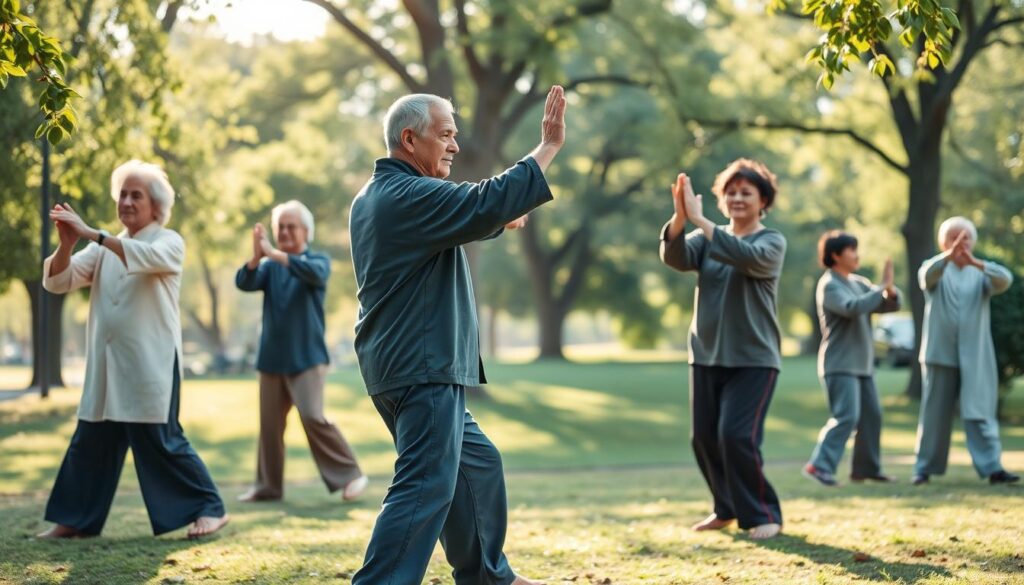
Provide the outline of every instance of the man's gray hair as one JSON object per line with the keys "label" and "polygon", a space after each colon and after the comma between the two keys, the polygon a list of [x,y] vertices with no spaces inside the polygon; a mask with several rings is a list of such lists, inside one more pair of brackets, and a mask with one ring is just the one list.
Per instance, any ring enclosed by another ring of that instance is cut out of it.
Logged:
{"label": "man's gray hair", "polygon": [[423,135],[432,123],[431,108],[437,107],[450,114],[454,109],[450,101],[434,94],[410,94],[396,100],[389,108],[384,119],[384,135],[386,147],[390,153],[400,148],[402,131],[407,128],[412,130],[418,135]]}
{"label": "man's gray hair", "polygon": [[290,200],[276,206],[272,209],[271,220],[271,227],[276,241],[277,239],[280,216],[284,213],[290,211],[297,212],[303,225],[307,231],[307,243],[313,241],[314,237],[314,218],[312,212],[303,204],[296,200]]}
{"label": "man's gray hair", "polygon": [[158,165],[141,161],[136,159],[132,159],[120,165],[111,174],[111,196],[115,202],[119,202],[121,189],[125,181],[130,177],[136,178],[143,182],[156,209],[156,217],[161,226],[166,225],[171,216],[171,210],[174,204],[175,192],[169,182],[166,172]]}
{"label": "man's gray hair", "polygon": [[966,230],[970,236],[973,242],[977,242],[978,235],[976,227],[968,218],[961,216],[954,216],[943,221],[939,228],[937,238],[939,247],[942,251],[946,249],[946,239],[949,232],[954,229]]}

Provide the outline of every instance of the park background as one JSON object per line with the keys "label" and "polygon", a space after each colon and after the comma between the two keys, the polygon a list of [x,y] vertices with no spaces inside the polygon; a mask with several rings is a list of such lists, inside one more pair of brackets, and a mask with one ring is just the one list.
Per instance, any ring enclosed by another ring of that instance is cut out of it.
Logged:
{"label": "park background", "polygon": [[[461,129],[453,179],[477,180],[509,166],[536,143],[543,92],[554,82],[569,88],[567,144],[549,174],[556,201],[533,213],[528,228],[471,249],[490,386],[471,397],[471,407],[505,455],[512,505],[509,550],[516,567],[550,582],[763,582],[901,581],[1003,583],[1021,581],[1020,491],[990,488],[973,477],[958,429],[950,477],[918,490],[907,485],[917,415],[915,368],[881,367],[886,456],[903,484],[825,491],[798,476],[828,410],[814,373],[816,240],[824,229],[843,228],[858,236],[865,275],[874,278],[887,256],[896,260],[898,285],[923,309],[913,276],[920,261],[934,253],[937,220],[960,213],[978,224],[980,252],[1019,272],[1024,263],[1024,69],[1023,7],[1013,0],[951,2],[963,26],[945,66],[919,67],[920,46],[882,45],[894,68],[879,75],[867,58],[830,80],[807,57],[822,33],[795,5],[772,12],[761,2],[640,1],[271,1],[44,0],[20,3],[66,50],[78,128],[50,150],[51,199],[70,202],[93,225],[118,230],[109,172],[129,157],[159,162],[179,193],[170,226],[183,234],[189,248],[181,303],[187,377],[181,421],[230,502],[254,474],[257,409],[253,354],[258,338],[261,297],[234,290],[234,273],[250,252],[248,229],[282,201],[299,198],[314,211],[316,247],[332,255],[327,334],[334,368],[327,391],[329,413],[353,442],[375,480],[369,497],[355,506],[340,506],[319,487],[296,417],[290,420],[287,502],[259,507],[230,505],[229,537],[198,546],[173,537],[151,540],[130,466],[103,540],[50,544],[26,538],[42,528],[41,509],[71,432],[83,369],[87,292],[48,298],[46,359],[34,359],[32,332],[42,320],[38,297],[42,148],[32,137],[39,120],[35,82],[12,77],[0,100],[0,388],[0,512],[10,529],[0,539],[0,582],[311,582],[345,579],[357,566],[393,461],[393,448],[360,383],[351,347],[356,306],[348,247],[348,206],[383,151],[381,116],[393,99],[414,90],[453,98]],[[684,169],[706,195],[715,174],[738,155],[759,158],[779,175],[780,195],[765,224],[782,230],[790,242],[779,296],[786,360],[768,422],[764,455],[785,504],[788,536],[757,546],[733,534],[693,535],[685,528],[707,512],[707,495],[688,448],[686,344],[695,280],[660,265],[657,233],[672,211],[668,185]],[[1024,470],[1024,393],[1013,379],[1024,360],[1024,278],[993,303],[993,325],[1003,382],[1001,407],[1006,466]],[[43,367],[57,387],[45,401],[32,389]],[[443,557],[438,554],[428,575],[447,582]]]}

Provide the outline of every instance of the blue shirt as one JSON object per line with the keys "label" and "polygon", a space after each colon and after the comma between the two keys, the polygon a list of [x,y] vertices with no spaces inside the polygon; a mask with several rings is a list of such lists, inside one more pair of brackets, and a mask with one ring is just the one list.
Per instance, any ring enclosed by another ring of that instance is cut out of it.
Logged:
{"label": "blue shirt", "polygon": [[265,258],[254,271],[243,265],[236,274],[236,286],[241,290],[251,292],[259,290],[264,291],[262,329],[256,367],[260,372],[278,374],[296,374],[318,365],[330,363],[324,339],[325,331],[324,302],[327,281],[330,274],[330,258],[325,254],[308,250],[289,256],[289,266]]}
{"label": "blue shirt", "polygon": [[358,292],[359,310],[356,326],[355,349],[366,387],[371,395],[406,386],[434,383],[468,386],[486,382],[479,350],[478,322],[470,271],[462,245],[500,235],[503,226],[553,198],[542,171],[530,156],[498,176],[478,183],[458,183],[422,176],[411,165],[394,158],[377,159],[373,175],[353,201],[350,216],[351,248]]}

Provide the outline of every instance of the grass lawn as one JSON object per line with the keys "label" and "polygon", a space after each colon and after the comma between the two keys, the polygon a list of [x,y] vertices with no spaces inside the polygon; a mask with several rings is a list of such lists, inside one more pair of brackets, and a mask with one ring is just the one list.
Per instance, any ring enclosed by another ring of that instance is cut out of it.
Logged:
{"label": "grass lawn", "polygon": [[[891,486],[849,486],[827,491],[798,476],[827,413],[811,359],[787,359],[766,426],[766,471],[783,500],[786,535],[757,545],[734,530],[712,535],[691,533],[686,527],[707,514],[710,499],[688,448],[686,367],[678,363],[627,363],[495,365],[488,368],[488,399],[471,399],[471,410],[504,454],[510,494],[510,527],[506,548],[514,568],[549,583],[850,583],[867,581],[917,583],[1024,583],[1024,489],[989,486],[975,478],[958,428],[950,473],[924,488],[908,486],[917,410],[900,396],[907,370],[881,370],[878,377],[886,415],[883,439],[888,469],[903,481]],[[32,395],[0,403],[0,516],[6,529],[0,535],[0,583],[343,583],[358,566],[393,464],[393,445],[353,369],[332,374],[327,392],[329,413],[354,445],[373,480],[368,498],[346,506],[329,496],[318,481],[297,416],[289,419],[285,502],[244,506],[233,501],[254,475],[258,393],[254,379],[190,380],[184,384],[181,419],[188,435],[219,483],[233,519],[221,537],[200,544],[185,540],[181,532],[153,539],[129,460],[103,538],[53,543],[30,538],[46,526],[41,518],[48,491],[74,426],[78,391],[58,389],[45,404]],[[1003,429],[1004,461],[1010,469],[1024,470],[1024,387],[1012,395]],[[439,547],[427,575],[441,583],[452,582]],[[848,454],[840,475],[848,472]]]}

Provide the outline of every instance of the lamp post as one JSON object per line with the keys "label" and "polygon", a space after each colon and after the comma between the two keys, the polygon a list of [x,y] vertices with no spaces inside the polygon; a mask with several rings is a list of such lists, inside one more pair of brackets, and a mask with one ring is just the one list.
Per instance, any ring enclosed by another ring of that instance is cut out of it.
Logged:
{"label": "lamp post", "polygon": [[[38,293],[40,315],[39,324],[39,355],[34,356],[39,368],[38,373],[38,380],[41,398],[47,398],[49,393],[48,367],[48,295],[43,286],[41,277]],[[50,171],[50,144],[44,136],[41,143],[42,156],[41,205],[40,209],[41,229],[41,256],[40,265],[49,255],[50,229],[49,211]]]}

